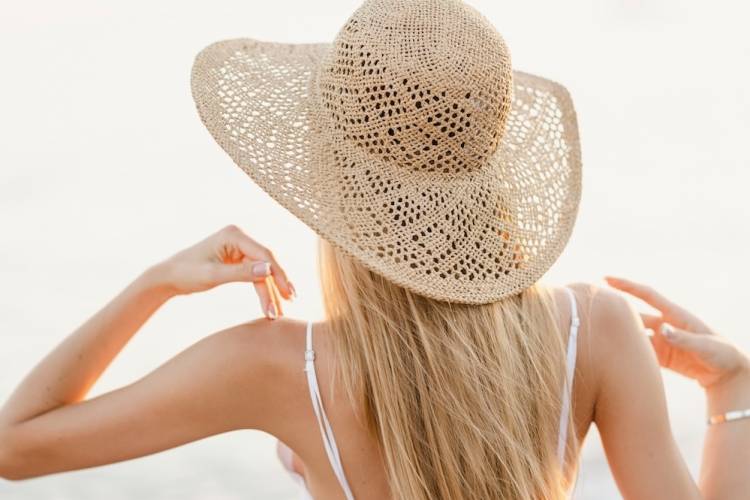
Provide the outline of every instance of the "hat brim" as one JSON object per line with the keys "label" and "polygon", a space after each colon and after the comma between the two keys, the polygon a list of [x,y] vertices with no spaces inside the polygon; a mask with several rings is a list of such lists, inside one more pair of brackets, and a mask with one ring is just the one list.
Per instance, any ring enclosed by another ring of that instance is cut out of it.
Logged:
{"label": "hat brim", "polygon": [[[465,303],[488,303],[519,292],[535,283],[556,260],[570,237],[577,213],[581,189],[581,159],[576,116],[570,96],[563,86],[541,77],[514,71],[514,95],[504,137],[484,168],[445,180],[420,172],[408,172],[375,157],[353,144],[331,143],[316,111],[315,76],[332,44],[284,44],[247,39],[235,39],[213,43],[198,54],[192,67],[191,90],[201,119],[215,140],[241,169],[278,202],[324,238],[377,273],[410,290],[435,299]],[[344,162],[348,170],[332,168]],[[556,222],[538,228],[542,220]]]}

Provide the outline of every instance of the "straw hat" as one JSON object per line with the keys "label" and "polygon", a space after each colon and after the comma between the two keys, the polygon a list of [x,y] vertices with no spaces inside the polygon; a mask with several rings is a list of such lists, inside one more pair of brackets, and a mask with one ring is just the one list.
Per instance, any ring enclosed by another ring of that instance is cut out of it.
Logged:
{"label": "straw hat", "polygon": [[536,282],[559,256],[571,233],[580,199],[581,167],[576,117],[568,92],[557,83],[511,69],[509,52],[499,33],[480,13],[458,0],[367,0],[348,20],[331,44],[287,44],[238,39],[214,43],[199,53],[192,68],[192,91],[201,119],[220,146],[266,192],[323,237],[382,276],[421,295],[452,302],[488,303],[519,292]]}

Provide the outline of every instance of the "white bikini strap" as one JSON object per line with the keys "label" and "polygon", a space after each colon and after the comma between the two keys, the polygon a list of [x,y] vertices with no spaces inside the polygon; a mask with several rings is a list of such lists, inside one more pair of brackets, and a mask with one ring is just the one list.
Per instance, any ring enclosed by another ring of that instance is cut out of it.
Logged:
{"label": "white bikini strap", "polygon": [[312,345],[312,323],[310,320],[307,324],[306,338],[305,367],[309,390],[314,411],[317,418],[325,450],[333,470],[345,494],[347,500],[355,500],[344,473],[340,458],[338,449],[333,432],[323,406],[314,365],[315,355]]}
{"label": "white bikini strap", "polygon": [[565,289],[569,297],[571,305],[571,323],[567,346],[566,373],[562,403],[562,407],[559,426],[559,437],[557,453],[559,463],[564,466],[566,446],[567,444],[568,422],[570,416],[572,391],[577,350],[577,337],[580,321],[578,316],[575,296],[572,290],[566,287]]}

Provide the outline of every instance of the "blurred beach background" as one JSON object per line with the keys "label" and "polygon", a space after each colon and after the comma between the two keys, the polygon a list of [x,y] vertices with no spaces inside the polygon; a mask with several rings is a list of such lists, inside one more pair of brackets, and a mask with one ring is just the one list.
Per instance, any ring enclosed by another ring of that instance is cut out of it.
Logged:
{"label": "blurred beach background", "polygon": [[[183,2],[116,2],[33,0],[3,3],[0,15],[0,399],[4,400],[32,365],[146,267],[232,222],[275,250],[297,286],[299,298],[285,308],[288,316],[313,319],[322,315],[315,265],[315,235],[257,188],[215,144],[198,119],[189,91],[191,59],[203,46],[222,38],[246,37],[287,42],[330,41],[359,2],[354,0],[312,2],[299,0]],[[543,281],[550,284],[585,281],[601,284],[606,273],[648,282],[699,314],[733,340],[750,350],[747,315],[750,229],[748,139],[750,120],[750,39],[746,31],[748,4],[734,1],[634,0],[526,1],[471,0],[505,36],[516,68],[566,84],[574,97],[580,124],[584,164],[584,188],[579,217],[569,246]],[[137,460],[20,482],[0,481],[0,498],[5,500],[172,499],[293,499],[298,492],[275,458],[272,437],[245,430],[226,434]],[[136,380],[200,338],[261,314],[251,286],[231,285],[204,294],[178,298],[162,308],[124,350],[92,390],[91,397]],[[694,383],[665,372],[670,415],[675,435],[693,472],[697,475],[704,424],[703,392]],[[585,443],[576,499],[619,499],[594,428]]]}

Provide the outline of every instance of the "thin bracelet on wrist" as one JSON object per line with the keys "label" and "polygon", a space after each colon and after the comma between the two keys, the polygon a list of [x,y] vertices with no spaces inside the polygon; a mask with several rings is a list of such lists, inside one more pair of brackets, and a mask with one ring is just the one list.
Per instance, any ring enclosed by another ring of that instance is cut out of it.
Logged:
{"label": "thin bracelet on wrist", "polygon": [[709,417],[708,422],[707,420],[708,425],[712,425],[746,418],[750,418],[750,408],[743,410],[737,410],[731,411],[721,414],[714,415]]}

